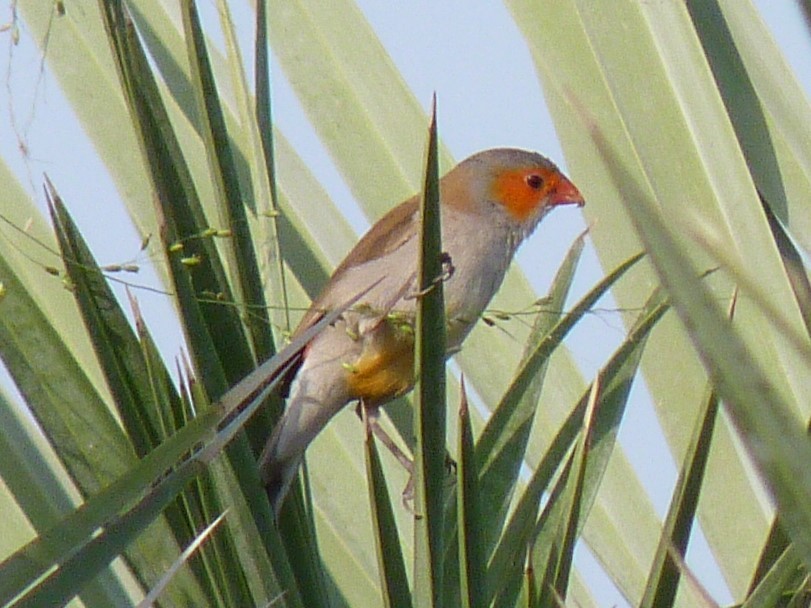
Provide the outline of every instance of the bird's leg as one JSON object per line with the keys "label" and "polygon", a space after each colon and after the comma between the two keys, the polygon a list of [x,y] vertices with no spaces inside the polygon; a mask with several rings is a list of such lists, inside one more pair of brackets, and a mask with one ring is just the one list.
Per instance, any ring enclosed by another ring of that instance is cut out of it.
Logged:
{"label": "bird's leg", "polygon": [[442,269],[442,273],[434,278],[429,286],[419,291],[408,294],[404,296],[405,300],[421,298],[434,289],[437,284],[445,282],[451,278],[455,271],[455,267],[452,262],[450,254],[446,252],[442,252],[441,257]]}
{"label": "bird's leg", "polygon": [[366,407],[361,400],[355,412],[361,419],[366,421],[370,429],[374,434],[406,470],[409,474],[413,474],[413,461],[399,447],[395,442],[382,427],[379,423],[379,409],[376,407]]}
{"label": "bird's leg", "polygon": [[356,414],[365,422],[367,426],[372,432],[400,463],[409,474],[409,479],[402,495],[403,504],[407,510],[416,515],[413,507],[414,489],[413,460],[404,453],[379,423],[379,408],[375,407],[367,407],[361,399],[356,409]]}

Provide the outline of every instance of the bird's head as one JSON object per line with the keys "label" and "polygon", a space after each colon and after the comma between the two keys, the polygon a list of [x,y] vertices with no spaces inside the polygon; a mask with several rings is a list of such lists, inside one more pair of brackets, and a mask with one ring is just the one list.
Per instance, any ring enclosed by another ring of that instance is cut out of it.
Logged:
{"label": "bird's head", "polygon": [[576,187],[551,161],[539,154],[519,149],[502,148],[483,151],[470,157],[461,163],[443,179],[442,188],[444,201],[463,210],[484,214],[490,209],[494,209],[519,226],[531,229],[547,211],[556,206],[572,204],[583,206],[584,199]]}

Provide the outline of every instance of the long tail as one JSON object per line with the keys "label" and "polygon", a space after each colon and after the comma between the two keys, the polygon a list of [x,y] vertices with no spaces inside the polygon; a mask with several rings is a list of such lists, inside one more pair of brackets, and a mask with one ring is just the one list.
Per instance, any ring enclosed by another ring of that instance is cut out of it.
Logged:
{"label": "long tail", "polygon": [[281,507],[295,477],[303,455],[284,457],[279,451],[279,440],[286,421],[286,414],[278,423],[260,458],[259,470],[260,478],[265,486],[269,501],[276,517],[278,518]]}
{"label": "long tail", "polygon": [[349,335],[343,322],[339,321],[322,330],[306,347],[302,356],[301,364],[290,384],[286,410],[276,426],[260,459],[260,476],[266,486],[269,499],[277,517],[304,455],[305,449],[336,413],[352,399],[347,382],[347,371],[342,362],[356,360],[363,346],[361,342]]}
{"label": "long tail", "polygon": [[305,449],[330,420],[349,400],[346,393],[343,369],[337,365],[328,365],[314,373],[311,366],[318,357],[313,357],[304,363],[292,385],[286,410],[276,426],[260,458],[260,477],[266,487],[269,499],[277,517],[303,458]]}

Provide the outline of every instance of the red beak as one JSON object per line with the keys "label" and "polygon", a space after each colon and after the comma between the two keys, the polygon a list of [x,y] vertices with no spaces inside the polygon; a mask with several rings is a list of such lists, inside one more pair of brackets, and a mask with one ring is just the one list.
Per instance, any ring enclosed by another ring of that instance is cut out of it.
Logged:
{"label": "red beak", "polygon": [[561,174],[558,180],[551,190],[550,195],[550,202],[551,206],[566,205],[575,204],[580,207],[584,206],[585,202],[581,194],[574,184]]}

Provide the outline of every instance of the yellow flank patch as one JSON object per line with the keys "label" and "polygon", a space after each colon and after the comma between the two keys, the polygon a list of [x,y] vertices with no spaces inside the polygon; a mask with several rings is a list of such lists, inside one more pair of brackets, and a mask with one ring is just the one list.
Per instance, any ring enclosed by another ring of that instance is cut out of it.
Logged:
{"label": "yellow flank patch", "polygon": [[[511,215],[519,221],[524,221],[529,215],[533,213],[542,202],[556,181],[555,172],[534,167],[503,171],[495,178],[491,193],[494,199],[500,203],[509,211]],[[528,179],[532,175],[540,176],[543,181],[539,187],[533,187]]]}
{"label": "yellow flank patch", "polygon": [[414,385],[414,341],[413,332],[404,331],[388,321],[382,321],[378,327],[373,330],[373,335],[364,336],[365,344],[360,357],[347,368],[347,381],[350,393],[355,398],[364,400],[367,405],[382,404],[405,393]]}

